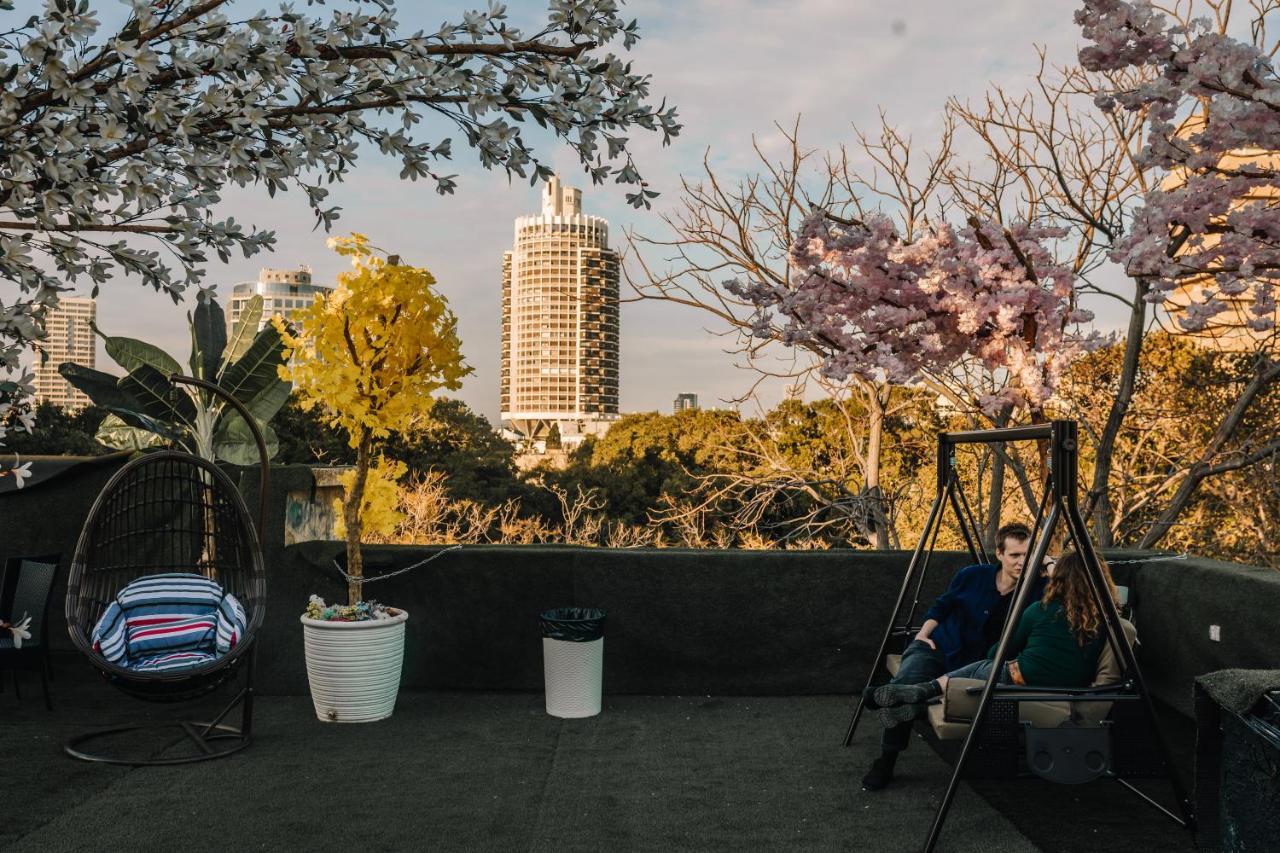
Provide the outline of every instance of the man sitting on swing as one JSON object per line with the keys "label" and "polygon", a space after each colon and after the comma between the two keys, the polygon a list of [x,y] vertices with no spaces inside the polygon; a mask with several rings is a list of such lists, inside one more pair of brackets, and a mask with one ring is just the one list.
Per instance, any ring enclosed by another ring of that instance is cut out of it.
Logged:
{"label": "man sitting on swing", "polygon": [[[1008,660],[998,673],[997,684],[1012,684],[1036,687],[1086,687],[1095,679],[1099,658],[1107,640],[1101,607],[1095,602],[1085,563],[1076,551],[1067,551],[1050,570],[1050,578],[1043,598],[1024,609],[1007,649]],[[874,701],[879,706],[882,721],[888,727],[924,717],[928,700],[943,695],[949,678],[989,679],[997,649],[993,646],[982,660],[962,666],[943,675],[914,684],[902,682],[880,686],[874,690]],[[1098,558],[1107,594],[1116,602],[1117,592],[1107,564]]]}
{"label": "man sitting on swing", "polygon": [[[1014,597],[1014,591],[1025,564],[1031,532],[1024,523],[1010,523],[1000,527],[996,534],[996,554],[998,565],[980,564],[967,567],[956,573],[947,589],[927,612],[921,629],[904,651],[898,670],[889,685],[914,685],[929,682],[961,667],[984,659],[990,646],[998,641]],[[897,756],[910,742],[913,717],[904,717],[904,712],[886,708],[881,717],[886,727],[882,740],[882,751],[862,780],[863,790],[881,790],[892,781]],[[1043,595],[1045,579],[1042,574],[1027,601],[1036,603]],[[866,697],[867,708],[879,708],[873,694]]]}

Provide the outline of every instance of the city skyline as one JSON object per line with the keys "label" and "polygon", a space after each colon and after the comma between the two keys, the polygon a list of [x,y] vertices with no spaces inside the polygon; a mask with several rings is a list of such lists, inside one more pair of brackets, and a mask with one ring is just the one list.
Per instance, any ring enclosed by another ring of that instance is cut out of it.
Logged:
{"label": "city skyline", "polygon": [[[874,128],[882,104],[901,128],[926,146],[935,135],[946,97],[979,98],[991,82],[1026,85],[1039,64],[1032,44],[1043,43],[1050,56],[1069,61],[1079,40],[1078,31],[1059,25],[1072,4],[1060,3],[1060,11],[1009,2],[986,2],[960,8],[941,2],[921,2],[911,18],[887,17],[878,3],[753,3],[749,15],[732,15],[724,2],[672,5],[643,0],[626,4],[626,12],[640,21],[642,38],[629,58],[653,73],[652,91],[678,105],[684,130],[669,149],[640,133],[631,142],[651,187],[661,192],[652,211],[635,211],[626,204],[621,185],[592,186],[571,152],[534,133],[539,155],[565,178],[591,192],[593,212],[612,222],[615,248],[625,253],[627,231],[663,238],[662,213],[671,213],[680,196],[680,175],[696,177],[704,157],[731,179],[754,171],[753,133],[767,155],[783,154],[774,121],[789,125],[802,114],[801,132],[807,146],[827,151],[853,139],[851,124]],[[367,149],[346,183],[332,185],[329,201],[344,208],[333,234],[361,231],[375,244],[431,270],[458,316],[464,354],[475,369],[457,396],[497,426],[499,412],[501,251],[509,246],[511,220],[537,206],[541,188],[480,167],[460,139],[455,139],[456,195],[438,197],[427,184],[399,179],[400,164]],[[621,311],[621,411],[669,411],[673,384],[697,393],[705,405],[723,405],[750,389],[755,376],[735,367],[706,316],[676,305],[633,301],[624,280]],[[268,198],[262,188],[227,188],[221,210],[242,222],[277,231],[277,251],[208,265],[207,284],[214,284],[225,307],[234,283],[256,278],[259,268],[312,265],[316,283],[331,284],[347,263],[328,251],[303,198],[291,191]],[[178,306],[132,279],[116,278],[102,287],[98,325],[109,333],[154,340],[183,361],[190,345],[184,315],[195,304],[192,293]],[[770,406],[785,397],[787,379],[761,387],[762,403]],[[403,28],[432,27],[423,11],[401,9]],[[795,67],[793,45],[807,43],[805,67]],[[536,9],[512,11],[521,24],[537,19]],[[962,65],[971,70],[962,81],[944,71]],[[864,59],[852,66],[845,58],[854,47]],[[1100,327],[1114,328],[1101,304]],[[827,22],[815,31],[811,20]]]}

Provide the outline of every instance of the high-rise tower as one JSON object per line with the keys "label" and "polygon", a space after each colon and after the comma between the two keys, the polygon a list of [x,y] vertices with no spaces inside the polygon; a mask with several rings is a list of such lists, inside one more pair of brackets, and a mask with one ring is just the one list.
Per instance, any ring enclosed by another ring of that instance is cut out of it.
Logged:
{"label": "high-rise tower", "polygon": [[524,438],[536,441],[545,439],[555,425],[565,444],[574,445],[588,435],[602,435],[618,415],[619,318],[618,309],[619,260],[617,254],[608,248],[608,221],[581,213],[581,190],[562,186],[557,176],[544,184],[541,214],[516,218],[513,250],[504,253],[503,276],[501,419]]}
{"label": "high-rise tower", "polygon": [[272,317],[280,316],[290,320],[299,310],[311,306],[317,294],[327,293],[329,288],[312,283],[312,268],[304,265],[293,269],[262,268],[256,281],[242,282],[234,285],[225,313],[228,333],[233,329],[251,298],[256,295],[263,296],[263,312],[258,324],[259,331],[266,327]]}
{"label": "high-rise tower", "polygon": [[80,409],[92,403],[88,396],[68,383],[57,370],[62,362],[74,362],[92,369],[96,365],[94,336],[91,324],[95,322],[96,302],[91,298],[63,296],[46,318],[47,337],[36,345],[37,355],[34,368],[35,378],[35,398],[37,403],[48,402],[67,409]]}

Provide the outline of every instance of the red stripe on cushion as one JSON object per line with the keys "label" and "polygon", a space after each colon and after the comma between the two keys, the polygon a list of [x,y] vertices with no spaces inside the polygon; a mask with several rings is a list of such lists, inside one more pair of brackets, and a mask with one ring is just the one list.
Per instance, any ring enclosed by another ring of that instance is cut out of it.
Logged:
{"label": "red stripe on cushion", "polygon": [[191,623],[174,626],[163,626],[132,633],[129,641],[135,641],[170,635],[178,635],[191,632],[205,633],[214,627],[212,622],[206,623]]}

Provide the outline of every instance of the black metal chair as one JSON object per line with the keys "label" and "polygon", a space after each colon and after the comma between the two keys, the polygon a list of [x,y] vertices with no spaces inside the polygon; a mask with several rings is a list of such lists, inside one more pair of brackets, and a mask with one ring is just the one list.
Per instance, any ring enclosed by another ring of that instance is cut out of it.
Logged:
{"label": "black metal chair", "polygon": [[[206,722],[178,721],[132,725],[96,731],[74,737],[63,744],[66,753],[81,760],[137,766],[189,763],[229,755],[246,747],[251,739],[256,638],[263,621],[265,606],[265,576],[259,536],[265,519],[269,472],[268,455],[258,424],[241,402],[214,383],[174,374],[170,382],[196,386],[223,399],[246,420],[260,455],[259,515],[256,529],[237,487],[217,465],[189,453],[172,450],[149,452],[126,463],[109,481],[90,509],[71,564],[65,608],[69,632],[75,645],[112,685],[139,699],[161,702],[177,702],[205,696],[241,672],[244,684],[216,716]],[[129,583],[147,577],[175,572],[198,574],[215,582],[241,602],[247,618],[244,633],[226,654],[182,670],[139,671],[108,661],[92,647],[92,630],[105,610]],[[135,746],[126,755],[89,752],[81,747],[119,735],[175,727],[180,733],[175,740],[139,755]],[[183,742],[196,747],[195,754],[164,757],[165,752]],[[221,722],[238,706],[242,714],[238,728]]]}
{"label": "black metal chair", "polygon": [[48,687],[51,674],[49,661],[47,630],[49,605],[58,562],[57,555],[37,558],[10,558],[4,574],[3,595],[4,606],[0,606],[0,619],[14,624],[28,615],[31,620],[27,628],[31,635],[18,647],[9,632],[0,632],[0,687],[3,683],[3,671],[12,671],[15,695],[21,699],[18,671],[39,671],[46,708],[52,710]]}

